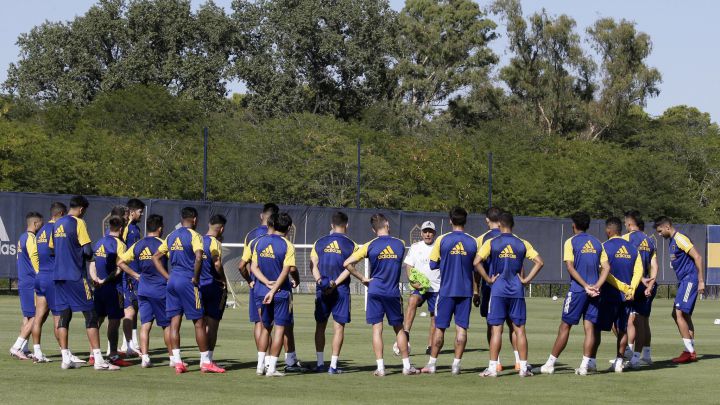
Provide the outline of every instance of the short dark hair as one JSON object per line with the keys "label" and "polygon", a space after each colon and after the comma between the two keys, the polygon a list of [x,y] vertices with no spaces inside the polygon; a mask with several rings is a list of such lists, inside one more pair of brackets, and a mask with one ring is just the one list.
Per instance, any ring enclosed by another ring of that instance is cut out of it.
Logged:
{"label": "short dark hair", "polygon": [[109,227],[111,231],[118,231],[122,229],[125,224],[125,221],[123,217],[115,215],[114,215],[109,218],[108,223]]}
{"label": "short dark hair", "polygon": [[60,202],[54,202],[51,204],[50,211],[52,216],[61,215],[62,215],[66,214],[67,210],[67,209],[66,205]]}
{"label": "short dark hair", "polygon": [[38,212],[35,211],[31,211],[27,213],[25,218],[28,220],[34,218],[39,219],[43,219],[43,215]]}
{"label": "short dark hair", "polygon": [[211,225],[220,225],[225,226],[227,222],[227,220],[225,216],[221,214],[216,214],[212,216],[211,217],[209,223]]}
{"label": "short dark hair", "polygon": [[128,200],[127,205],[128,209],[132,210],[145,209],[146,206],[144,202],[139,199],[135,198],[132,198]]}
{"label": "short dark hair", "polygon": [[382,228],[385,227],[388,222],[388,221],[384,214],[380,213],[376,213],[371,216],[370,221],[372,227],[374,231],[377,231]]}
{"label": "short dark hair", "polygon": [[586,231],[589,227],[591,220],[590,216],[584,212],[577,212],[571,215],[571,219],[576,228],[582,231]]}
{"label": "short dark hair", "polygon": [[265,214],[278,214],[279,212],[279,207],[274,203],[265,203],[263,207],[263,211],[261,211]]}
{"label": "short dark hair", "polygon": [[499,216],[498,221],[502,226],[512,229],[514,226],[514,218],[512,214],[508,211],[502,211]]}
{"label": "short dark hair", "polygon": [[266,223],[269,228],[273,228],[274,229],[278,219],[278,213],[272,213],[267,219]]}
{"label": "short dark hair", "polygon": [[277,231],[281,233],[287,233],[289,229],[292,225],[292,219],[287,212],[282,212],[284,213],[277,214],[277,220],[275,221],[274,228]]}
{"label": "short dark hair", "polygon": [[198,211],[193,207],[183,207],[181,211],[181,218],[184,219],[188,219],[197,218],[198,216]]}
{"label": "short dark hair", "polygon": [[605,223],[607,228],[612,228],[618,233],[622,232],[622,221],[617,217],[611,217],[607,219]]}
{"label": "short dark hair", "polygon": [[154,232],[158,231],[160,227],[163,227],[163,216],[156,214],[152,214],[147,217],[146,222],[146,231],[149,232]]}
{"label": "short dark hair", "polygon": [[116,205],[114,206],[113,206],[110,212],[111,217],[112,216],[119,216],[124,217],[127,211],[127,207],[123,205]]}
{"label": "short dark hair", "polygon": [[668,225],[672,225],[673,223],[671,218],[666,216],[658,216],[654,221],[654,228],[656,228],[660,226],[668,224]]}
{"label": "short dark hair", "polygon": [[335,226],[346,226],[348,223],[349,218],[348,217],[344,212],[340,211],[337,211],[333,214],[332,219],[332,225]]}
{"label": "short dark hair", "polygon": [[81,195],[76,195],[71,198],[69,204],[70,208],[82,208],[87,209],[89,206],[89,202],[86,197],[85,197]]}
{"label": "short dark hair", "polygon": [[487,209],[485,215],[487,219],[491,222],[497,222],[499,221],[499,217],[502,212],[501,208],[495,207],[494,206]]}
{"label": "short dark hair", "polygon": [[634,209],[632,210],[627,211],[623,214],[626,219],[628,218],[632,219],[635,224],[638,225],[642,220],[640,219],[641,215],[639,211]]}
{"label": "short dark hair", "polygon": [[458,226],[464,226],[467,221],[467,217],[468,213],[464,208],[460,207],[455,207],[450,210],[449,215],[452,224]]}

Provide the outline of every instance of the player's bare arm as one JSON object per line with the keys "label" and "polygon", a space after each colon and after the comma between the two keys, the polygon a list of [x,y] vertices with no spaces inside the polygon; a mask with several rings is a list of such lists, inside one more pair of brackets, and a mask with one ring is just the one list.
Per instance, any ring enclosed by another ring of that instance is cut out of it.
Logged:
{"label": "player's bare arm", "polygon": [[[287,278],[290,271],[296,267],[294,266],[284,266],[278,278],[272,286],[267,286],[271,289],[265,296],[264,301],[263,299],[263,304],[270,304],[273,300],[274,295]],[[296,268],[294,272],[297,272]],[[259,266],[258,269],[259,272]]]}
{"label": "player's bare arm", "polygon": [[529,274],[525,277],[520,277],[522,284],[526,285],[532,281],[536,276],[542,268],[544,266],[544,262],[540,255],[538,255],[532,259],[534,265]]}
{"label": "player's bare arm", "polygon": [[356,270],[355,265],[359,260],[354,258],[351,256],[345,261],[343,265],[347,271],[367,286],[367,285],[373,278],[368,279],[362,274]]}
{"label": "player's bare arm", "polygon": [[199,282],[201,269],[202,267],[202,259],[203,251],[201,250],[196,250],[195,253],[194,271],[194,275],[191,281],[193,285],[197,286]]}
{"label": "player's bare arm", "polygon": [[703,260],[701,256],[695,247],[692,247],[688,253],[694,261],[698,274],[698,294],[703,295],[705,289]]}

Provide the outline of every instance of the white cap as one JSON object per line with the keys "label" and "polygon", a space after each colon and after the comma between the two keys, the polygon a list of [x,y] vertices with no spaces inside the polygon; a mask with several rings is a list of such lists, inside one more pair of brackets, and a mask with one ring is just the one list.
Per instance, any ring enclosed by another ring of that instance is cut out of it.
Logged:
{"label": "white cap", "polygon": [[430,221],[425,221],[422,225],[420,230],[431,229],[436,232],[436,228],[434,223]]}

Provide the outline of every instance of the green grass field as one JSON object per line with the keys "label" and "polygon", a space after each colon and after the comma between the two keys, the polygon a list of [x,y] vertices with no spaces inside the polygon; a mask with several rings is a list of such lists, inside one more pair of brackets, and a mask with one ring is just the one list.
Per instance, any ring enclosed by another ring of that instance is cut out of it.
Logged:
{"label": "green grass field", "polygon": [[[656,300],[652,321],[654,366],[618,374],[602,372],[586,377],[575,376],[572,371],[580,361],[582,332],[579,328],[573,331],[567,350],[561,356],[554,376],[539,375],[523,379],[508,370],[496,379],[481,379],[477,373],[487,366],[488,354],[485,339],[485,325],[477,310],[473,311],[467,351],[463,361],[463,375],[450,376],[451,348],[447,343],[438,361],[438,374],[407,377],[401,375],[401,361],[391,353],[392,336],[386,332],[386,366],[390,374],[384,378],[372,377],[375,363],[370,344],[370,328],[365,322],[361,296],[354,297],[353,321],[348,327],[340,365],[347,373],[337,376],[322,374],[289,375],[284,378],[269,379],[255,376],[256,351],[247,317],[246,300],[239,309],[228,309],[222,324],[215,358],[229,370],[225,375],[204,375],[199,372],[197,354],[189,321],[183,325],[183,358],[190,363],[190,373],[178,376],[168,366],[159,330],[152,331],[151,346],[155,348],[153,359],[157,367],[143,370],[139,364],[113,373],[95,371],[90,367],[73,370],[61,370],[58,350],[48,323],[44,331],[44,349],[54,363],[34,365],[30,362],[12,359],[7,352],[17,336],[20,317],[17,297],[2,296],[0,300],[0,320],[5,326],[2,330],[0,345],[6,354],[1,357],[0,403],[78,403],[106,401],[125,403],[236,403],[240,402],[343,403],[438,402],[451,403],[511,400],[515,403],[614,403],[627,402],[642,403],[680,401],[684,403],[718,403],[717,378],[720,353],[719,327],[712,324],[720,312],[720,304],[715,301],[698,302],[695,314],[697,344],[700,362],[675,367],[669,360],[681,351],[681,340],[669,315],[672,301],[661,299]],[[531,364],[539,365],[545,361],[555,337],[562,302],[543,298],[528,299],[528,330]],[[313,304],[312,295],[296,296],[296,337],[299,357],[307,364],[315,363]],[[412,340],[417,353],[412,355],[413,363],[421,367],[427,360],[424,349],[429,318],[417,317]],[[81,316],[76,316],[71,325],[71,347],[76,354],[86,357],[88,351]],[[606,332],[598,358],[598,366],[605,367],[614,353],[614,337]],[[511,366],[513,355],[505,340],[501,360]],[[455,332],[450,332],[446,341],[451,343]],[[326,361],[331,356],[326,347]]]}

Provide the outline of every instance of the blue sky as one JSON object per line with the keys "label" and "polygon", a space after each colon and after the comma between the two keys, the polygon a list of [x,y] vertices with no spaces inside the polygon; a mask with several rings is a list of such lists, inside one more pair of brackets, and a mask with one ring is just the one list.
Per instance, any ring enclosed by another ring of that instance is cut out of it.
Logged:
{"label": "blue sky", "polygon": [[[720,2],[709,0],[695,0],[691,2],[681,2],[666,0],[613,0],[593,1],[559,0],[527,1],[523,2],[525,15],[544,7],[551,14],[567,14],[577,20],[578,28],[582,31],[600,17],[623,18],[637,22],[637,29],[650,34],[655,49],[649,59],[649,64],[659,69],[663,76],[660,96],[648,102],[647,111],[654,115],[659,115],[668,107],[681,104],[691,105],[711,114],[713,121],[720,120],[720,82],[713,73],[720,61],[720,53],[712,45],[720,36],[720,26],[715,21],[720,12]],[[15,44],[18,35],[47,20],[54,21],[68,20],[85,12],[96,1],[92,0],[24,0],[5,3],[0,20],[0,82],[5,80],[7,66],[17,59],[18,50]],[[493,49],[505,60],[504,52],[505,42],[502,38],[492,44]],[[404,0],[390,0],[391,6],[398,11],[404,4]],[[231,0],[215,0],[216,4],[229,8]],[[242,88],[239,84],[232,84],[231,89],[236,91]],[[490,1],[480,1],[481,6],[486,6]],[[193,0],[194,5],[200,4],[203,0]],[[500,33],[504,33],[504,27],[499,26]]]}

